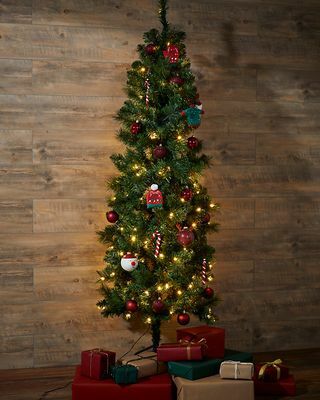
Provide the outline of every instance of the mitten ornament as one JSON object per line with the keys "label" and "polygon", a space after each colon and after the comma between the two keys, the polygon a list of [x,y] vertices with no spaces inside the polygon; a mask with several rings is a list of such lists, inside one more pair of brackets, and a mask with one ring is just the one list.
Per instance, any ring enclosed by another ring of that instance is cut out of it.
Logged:
{"label": "mitten ornament", "polygon": [[160,190],[158,190],[158,185],[156,184],[152,184],[150,190],[149,189],[146,195],[147,207],[148,209],[153,208],[162,208],[163,204],[163,198],[162,194]]}
{"label": "mitten ornament", "polygon": [[136,256],[135,258],[135,255],[129,252],[127,252],[121,259],[121,267],[126,271],[130,272],[134,270],[138,267],[138,260]]}

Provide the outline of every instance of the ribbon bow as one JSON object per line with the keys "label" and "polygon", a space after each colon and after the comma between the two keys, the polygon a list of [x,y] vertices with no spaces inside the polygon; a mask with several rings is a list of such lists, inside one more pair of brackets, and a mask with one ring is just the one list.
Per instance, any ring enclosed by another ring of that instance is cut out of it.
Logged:
{"label": "ribbon bow", "polygon": [[180,338],[179,343],[188,345],[193,344],[197,344],[202,345],[206,347],[207,347],[207,342],[205,338],[203,338],[201,339],[197,341],[196,341],[193,339],[181,339]]}
{"label": "ribbon bow", "polygon": [[276,369],[277,376],[277,380],[279,380],[281,375],[281,370],[279,366],[281,363],[282,365],[282,360],[280,359],[276,359],[275,361],[263,363],[265,364],[259,369],[258,379],[262,379],[263,378],[267,368],[270,366]]}

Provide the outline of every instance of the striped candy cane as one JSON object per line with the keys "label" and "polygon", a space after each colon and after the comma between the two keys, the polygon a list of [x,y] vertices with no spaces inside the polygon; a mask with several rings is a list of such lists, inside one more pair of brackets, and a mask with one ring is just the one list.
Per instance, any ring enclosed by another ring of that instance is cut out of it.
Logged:
{"label": "striped candy cane", "polygon": [[157,229],[152,235],[152,239],[158,238],[156,239],[155,248],[154,256],[157,258],[159,255],[161,242],[162,240],[160,232]]}
{"label": "striped candy cane", "polygon": [[146,106],[148,109],[149,103],[149,96],[150,82],[148,78],[147,78],[145,82],[146,92],[145,100],[146,102]]}
{"label": "striped candy cane", "polygon": [[202,263],[202,267],[201,278],[203,286],[207,285],[206,284],[207,278],[207,262],[205,258],[204,258]]}

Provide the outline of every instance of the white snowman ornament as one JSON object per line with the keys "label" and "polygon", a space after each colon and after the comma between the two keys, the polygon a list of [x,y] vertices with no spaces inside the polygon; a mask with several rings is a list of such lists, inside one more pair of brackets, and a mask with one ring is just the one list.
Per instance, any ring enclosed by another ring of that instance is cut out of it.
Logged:
{"label": "white snowman ornament", "polygon": [[138,260],[136,256],[135,258],[135,255],[129,252],[127,252],[121,259],[121,267],[126,271],[130,272],[134,270],[138,267]]}

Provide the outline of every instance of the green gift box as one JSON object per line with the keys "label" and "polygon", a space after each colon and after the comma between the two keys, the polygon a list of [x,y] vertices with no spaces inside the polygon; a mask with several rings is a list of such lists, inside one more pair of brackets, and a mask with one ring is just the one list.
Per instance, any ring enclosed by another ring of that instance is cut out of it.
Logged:
{"label": "green gift box", "polygon": [[129,365],[117,365],[112,368],[111,375],[117,384],[132,384],[137,382],[138,374],[138,370],[135,366]]}
{"label": "green gift box", "polygon": [[209,376],[214,375],[219,373],[220,364],[225,360],[237,361],[244,362],[252,362],[253,359],[252,354],[244,352],[240,352],[233,350],[225,350],[225,355],[224,359],[210,359],[198,361],[187,361],[173,362],[175,361],[168,362],[168,372],[172,375],[182,377],[191,380],[195,380],[203,378]]}

